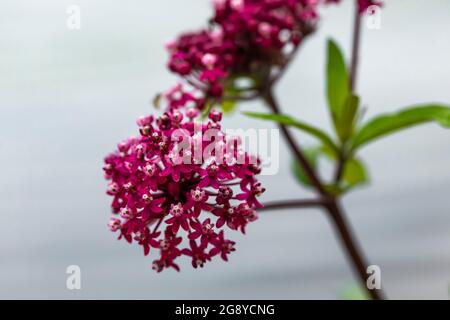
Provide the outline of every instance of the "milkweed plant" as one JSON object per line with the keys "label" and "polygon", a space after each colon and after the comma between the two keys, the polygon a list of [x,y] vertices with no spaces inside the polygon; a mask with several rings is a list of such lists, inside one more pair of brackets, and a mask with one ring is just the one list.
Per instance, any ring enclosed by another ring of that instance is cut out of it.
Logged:
{"label": "milkweed plant", "polygon": [[[336,41],[327,40],[326,89],[328,109],[333,125],[334,136],[302,120],[283,113],[274,93],[275,87],[304,43],[305,39],[312,36],[318,25],[321,6],[340,4],[341,0],[213,0],[213,15],[204,29],[185,33],[165,44],[169,54],[168,69],[179,76],[179,81],[170,89],[155,98],[155,104],[164,111],[159,115],[147,115],[137,119],[138,135],[119,143],[116,150],[105,158],[104,173],[109,182],[107,192],[112,198],[112,217],[109,223],[110,230],[119,234],[118,238],[142,246],[144,254],[155,255],[152,267],[157,273],[169,268],[180,270],[177,261],[184,256],[190,259],[194,268],[199,268],[218,257],[226,261],[235,248],[236,243],[227,237],[233,231],[245,233],[248,224],[257,220],[259,211],[314,207],[321,208],[329,215],[349,260],[362,285],[366,287],[366,269],[368,264],[351,229],[341,204],[342,195],[365,183],[367,179],[366,169],[358,153],[366,145],[400,130],[424,123],[433,121],[450,128],[450,107],[435,103],[411,106],[394,113],[382,114],[368,120],[364,119],[359,96],[355,89],[362,16],[382,6],[381,2],[373,0],[355,0],[352,54],[348,65]],[[260,100],[265,108],[260,112],[244,112],[245,116],[274,122],[278,125],[293,156],[292,172],[302,185],[315,191],[315,199],[299,199],[266,203],[259,202],[266,189],[258,180],[262,159],[243,150],[239,137],[228,137],[222,125],[222,112],[234,108],[237,102],[241,103],[250,100]],[[294,139],[291,130],[299,130],[317,139],[317,146],[304,148]],[[334,164],[334,176],[325,178],[320,172],[317,160],[323,156]],[[381,299],[385,296],[380,289],[367,289],[371,299]],[[209,152],[201,152],[205,147]]]}

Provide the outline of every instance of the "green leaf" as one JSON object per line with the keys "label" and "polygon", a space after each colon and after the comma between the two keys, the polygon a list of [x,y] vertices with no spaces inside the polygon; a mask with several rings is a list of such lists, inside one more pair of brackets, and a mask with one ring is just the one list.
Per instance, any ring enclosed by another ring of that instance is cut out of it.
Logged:
{"label": "green leaf", "polygon": [[222,110],[224,114],[229,114],[233,112],[235,110],[236,106],[236,102],[231,100],[225,100],[221,102],[221,110]]}
{"label": "green leaf", "polygon": [[384,136],[394,133],[402,129],[429,122],[436,121],[444,127],[450,128],[450,107],[448,106],[437,104],[426,104],[405,108],[398,112],[378,116],[371,120],[360,128],[354,137],[352,144],[352,150],[359,148],[366,144]]}
{"label": "green leaf", "polygon": [[[298,182],[304,186],[309,187],[313,186],[309,178],[301,166],[295,158],[294,160],[293,158],[291,167],[295,177],[296,177]],[[316,171],[318,163],[318,158],[320,154],[320,147],[310,147],[304,149],[305,155],[312,168]]]}
{"label": "green leaf", "polygon": [[287,115],[277,115],[264,113],[250,112],[242,113],[250,117],[259,119],[273,121],[285,125],[294,127],[313,136],[321,141],[325,145],[330,148],[337,153],[338,148],[330,137],[326,133],[319,129],[303,122],[297,120]]}
{"label": "green leaf", "polygon": [[[341,194],[349,190],[358,185],[363,184],[368,182],[369,176],[365,167],[364,163],[360,160],[353,157],[346,160],[343,171],[342,178],[344,182],[344,185],[338,184],[331,184],[325,186],[327,191],[336,195]],[[334,161],[338,159],[337,155],[333,152],[326,146],[322,146],[320,150],[321,154],[325,155],[329,160]]]}
{"label": "green leaf", "polygon": [[329,107],[332,115],[333,120],[336,125],[341,116],[342,110],[349,94],[350,94],[349,77],[343,55],[337,44],[333,40],[329,39],[327,47],[327,68],[326,72],[327,90],[327,95]]}
{"label": "green leaf", "polygon": [[352,159],[347,160],[344,169],[343,175],[343,179],[348,185],[348,187],[352,187],[365,183],[368,179],[368,175],[365,168],[364,164],[359,160],[355,158],[350,158]]}
{"label": "green leaf", "polygon": [[328,146],[322,145],[321,147],[321,151],[327,158],[331,160],[335,160],[338,156],[335,151],[329,148]]}
{"label": "green leaf", "polygon": [[153,101],[152,101],[155,108],[158,109],[160,108],[161,98],[162,100],[162,94],[157,94],[153,99]]}
{"label": "green leaf", "polygon": [[346,189],[336,184],[332,183],[330,184],[326,184],[324,185],[324,189],[330,194],[337,196],[345,192],[346,190]]}
{"label": "green leaf", "polygon": [[358,96],[353,94],[348,94],[345,104],[342,110],[342,112],[338,121],[337,132],[340,139],[343,143],[347,142],[354,132],[356,116],[359,108],[359,102],[360,100]]}

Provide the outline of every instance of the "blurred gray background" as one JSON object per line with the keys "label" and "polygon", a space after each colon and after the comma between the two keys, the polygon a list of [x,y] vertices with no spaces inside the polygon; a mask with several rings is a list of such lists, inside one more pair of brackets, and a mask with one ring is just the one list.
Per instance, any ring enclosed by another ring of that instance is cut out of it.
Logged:
{"label": "blurred gray background", "polygon": [[[242,298],[290,299],[315,298],[334,299],[356,282],[325,215],[317,210],[268,212],[249,227],[247,236],[231,235],[239,247],[227,264],[217,260],[201,270],[193,270],[185,259],[180,274],[170,270],[157,275],[151,269],[152,257],[144,257],[140,247],[117,241],[107,228],[110,198],[105,195],[105,182],[101,171],[103,157],[122,139],[136,133],[135,118],[153,111],[150,101],[154,94],[169,88],[176,79],[165,68],[167,56],[162,44],[182,31],[202,27],[212,12],[208,0],[137,0],[125,2],[106,0],[41,1],[2,0],[0,12],[0,218],[0,298],[147,298],[151,299]],[[448,298],[450,281],[450,133],[435,125],[427,125],[368,146],[363,152],[372,176],[372,184],[343,199],[351,221],[371,262],[382,268],[382,285],[390,298]],[[420,102],[450,102],[450,0],[388,0],[383,12],[381,30],[364,29],[359,87],[364,102],[369,108],[367,116]],[[298,58],[279,86],[277,92],[285,111],[322,126],[331,127],[325,109],[323,74],[325,39],[330,36],[336,38],[349,56],[352,9],[348,0],[342,5],[325,8],[318,33],[305,43]],[[262,200],[285,199],[310,195],[299,187],[290,174],[288,151],[283,145],[280,174],[262,178],[268,190]],[[82,291],[66,290],[66,267],[73,263],[82,268]],[[72,32],[66,28],[66,8],[72,4],[80,5],[82,12],[82,30]],[[247,119],[238,113],[224,122],[230,127],[271,128],[271,124]],[[240,106],[240,110],[264,110],[260,101]],[[299,135],[300,142],[307,144],[313,141]]]}

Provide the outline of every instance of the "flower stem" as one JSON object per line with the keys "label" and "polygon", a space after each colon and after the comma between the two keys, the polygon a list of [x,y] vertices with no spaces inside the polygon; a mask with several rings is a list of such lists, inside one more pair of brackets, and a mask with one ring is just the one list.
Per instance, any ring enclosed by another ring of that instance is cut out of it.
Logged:
{"label": "flower stem", "polygon": [[355,10],[354,15],[353,35],[352,46],[352,53],[350,69],[350,86],[352,93],[355,89],[358,65],[359,61],[359,53],[361,33],[361,15],[359,9],[358,1],[354,1]]}
{"label": "flower stem", "polygon": [[330,218],[343,247],[346,249],[346,253],[351,262],[352,262],[353,268],[360,280],[362,287],[366,288],[368,293],[373,300],[381,300],[385,299],[382,291],[375,289],[370,290],[367,286],[367,266],[369,265],[366,260],[358,242],[355,237],[353,232],[343,210],[340,206],[337,200],[336,200],[327,207]]}
{"label": "flower stem", "polygon": [[[309,162],[306,157],[303,151],[299,148],[291,134],[289,132],[285,125],[279,123],[279,127],[283,134],[291,150],[302,167],[313,185],[321,195],[327,195],[327,194],[316,174],[314,169]],[[280,114],[280,109],[278,103],[273,94],[271,89],[268,89],[264,96],[266,102],[273,114]]]}
{"label": "flower stem", "polygon": [[[287,128],[283,125],[279,123],[279,127],[282,132],[296,159],[302,167],[314,187],[321,197],[322,202],[326,203],[325,207],[330,218],[335,228],[337,235],[340,239],[341,243],[345,249],[354,271],[359,278],[362,286],[367,289],[368,293],[372,299],[377,300],[384,299],[381,290],[369,290],[366,284],[367,273],[366,272],[368,264],[365,260],[359,245],[344,215],[343,211],[339,205],[338,200],[327,193],[320,179],[313,168],[308,161],[302,149],[297,144]],[[271,87],[263,95],[267,104],[274,114],[280,114],[280,109],[277,101],[274,96]]]}
{"label": "flower stem", "polygon": [[343,153],[341,153],[338,158],[338,160],[334,177],[334,182],[337,186],[339,184],[342,178],[344,172],[344,168],[347,160],[346,155],[345,157]]}
{"label": "flower stem", "polygon": [[[355,92],[356,86],[357,74],[359,63],[360,40],[361,36],[361,15],[359,11],[359,6],[358,1],[354,1],[354,17],[353,28],[352,49],[351,64],[349,70],[349,84],[351,92]],[[334,177],[334,181],[337,185],[341,181],[344,170],[346,160],[348,159],[342,154],[341,154],[338,160],[336,169]]]}
{"label": "flower stem", "polygon": [[277,201],[265,203],[263,208],[258,209],[258,212],[279,209],[305,208],[306,208],[326,206],[327,202],[322,200],[323,199],[309,199],[307,200],[289,200]]}

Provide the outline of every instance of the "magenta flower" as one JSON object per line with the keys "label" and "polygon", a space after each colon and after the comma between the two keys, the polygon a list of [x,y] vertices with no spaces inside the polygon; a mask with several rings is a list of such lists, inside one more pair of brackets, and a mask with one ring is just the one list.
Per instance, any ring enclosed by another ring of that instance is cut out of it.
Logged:
{"label": "magenta flower", "polygon": [[207,253],[205,252],[206,248],[207,247],[202,244],[198,245],[197,244],[194,240],[190,240],[189,245],[190,243],[190,249],[187,248],[182,250],[183,254],[191,257],[192,259],[192,266],[195,268],[199,268],[197,267],[203,268],[205,263],[210,260],[211,260],[211,256]]}
{"label": "magenta flower", "polygon": [[180,226],[186,231],[189,231],[189,223],[191,216],[188,212],[184,212],[183,206],[181,203],[175,204],[177,205],[172,204],[169,212],[172,216],[171,218],[166,220],[165,223],[171,225],[172,227],[172,231],[175,235],[178,231]]}
{"label": "magenta flower", "polygon": [[202,223],[195,221],[191,222],[191,226],[194,231],[187,237],[191,240],[194,240],[200,237],[201,237],[201,245],[206,247],[208,243],[208,242],[212,242],[217,236],[214,231],[214,224],[212,223],[210,218],[208,218]]}
{"label": "magenta flower", "polygon": [[111,218],[109,223],[108,225],[111,231],[115,232],[116,231],[120,229],[121,227],[121,221],[119,219],[115,218]]}
{"label": "magenta flower", "polygon": [[233,230],[237,230],[239,225],[238,226],[237,219],[238,215],[237,212],[237,208],[230,205],[230,204],[226,204],[221,207],[215,209],[212,213],[219,217],[215,225],[219,228],[223,227],[221,226],[227,225],[229,228]]}
{"label": "magenta flower", "polygon": [[144,231],[139,231],[135,232],[135,235],[134,240],[138,242],[138,244],[142,246],[144,250],[144,255],[148,255],[150,251],[150,247],[153,243],[153,247],[156,243],[156,238],[159,237],[160,233],[159,231],[157,232],[152,233],[150,232],[148,227],[143,230]]}
{"label": "magenta flower", "polygon": [[166,268],[170,268],[171,267],[178,271],[180,270],[179,266],[174,262],[176,258],[180,256],[181,252],[178,247],[182,241],[182,237],[176,237],[172,232],[171,228],[167,228],[165,231],[164,238],[157,241],[152,241],[151,246],[160,249],[160,258],[153,261],[152,266],[153,270],[160,272]]}
{"label": "magenta flower", "polygon": [[236,198],[240,200],[246,200],[246,201],[249,205],[254,206],[257,208],[261,208],[262,206],[257,199],[265,190],[266,189],[262,187],[260,183],[256,183],[252,185],[251,186],[250,190],[245,187],[243,188],[244,192],[244,193],[237,195]]}
{"label": "magenta flower", "polygon": [[211,211],[212,207],[211,206],[207,204],[208,196],[205,190],[201,189],[199,185],[195,190],[193,189],[190,193],[187,202],[184,207],[187,210],[192,208],[193,210],[193,217],[196,218],[199,216],[202,210],[209,211]]}
{"label": "magenta flower", "polygon": [[201,178],[202,178],[199,184],[201,188],[210,186],[218,190],[221,184],[221,181],[229,180],[232,178],[232,174],[226,170],[229,167],[222,165],[218,165],[215,163],[213,163],[207,167],[206,170],[202,170],[200,174]]}
{"label": "magenta flower", "polygon": [[[128,139],[118,145],[117,151],[105,158],[104,174],[109,181],[107,192],[112,198],[112,211],[114,215],[108,226],[113,231],[119,232],[119,239],[123,238],[130,243],[134,242],[143,247],[145,256],[154,251],[159,251],[159,258],[153,262],[153,269],[159,272],[166,268],[180,269],[175,261],[181,256],[190,256],[194,267],[201,267],[211,259],[210,251],[220,243],[227,240],[222,239],[224,226],[244,232],[246,225],[257,218],[255,209],[260,206],[256,199],[264,190],[256,180],[256,176],[260,171],[258,162],[242,150],[227,150],[226,135],[220,131],[221,113],[213,110],[205,123],[197,122],[199,115],[198,108],[193,109],[181,105],[157,118],[151,116],[140,118],[137,122],[141,136]],[[211,143],[214,151],[210,153],[200,153],[200,159],[196,158],[195,146],[200,147],[205,151]],[[217,139],[211,140],[207,139],[210,130],[217,134]]]}
{"label": "magenta flower", "polygon": [[228,240],[224,239],[224,234],[222,230],[215,239],[213,239],[212,243],[214,247],[209,253],[210,257],[220,254],[221,258],[225,261],[229,261],[227,255],[234,251],[235,251],[234,244],[235,246],[235,242],[233,241]]}

